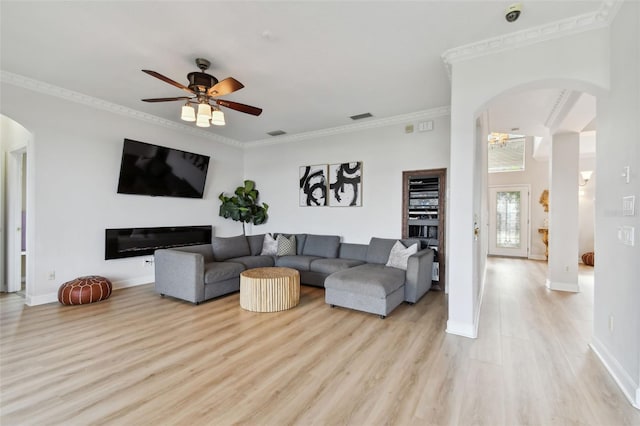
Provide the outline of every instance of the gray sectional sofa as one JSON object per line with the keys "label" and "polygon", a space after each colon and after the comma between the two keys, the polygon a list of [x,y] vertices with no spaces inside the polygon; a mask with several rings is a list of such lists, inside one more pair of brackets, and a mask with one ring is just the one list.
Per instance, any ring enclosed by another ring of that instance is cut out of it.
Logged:
{"label": "gray sectional sofa", "polygon": [[[296,244],[296,254],[282,256],[262,255],[264,234],[250,236],[214,237],[211,244],[156,250],[155,255],[155,286],[156,292],[198,304],[206,300],[238,291],[240,273],[247,269],[272,266],[289,267],[299,271],[301,283],[325,288],[325,299],[328,304],[373,313],[384,317],[404,301],[411,303],[417,302],[431,287],[431,274],[434,252],[430,249],[423,249],[409,257],[406,270],[385,265],[396,239],[372,238],[369,244],[340,243],[340,236],[304,234],[295,234]],[[419,241],[410,239],[401,240],[406,247]]]}

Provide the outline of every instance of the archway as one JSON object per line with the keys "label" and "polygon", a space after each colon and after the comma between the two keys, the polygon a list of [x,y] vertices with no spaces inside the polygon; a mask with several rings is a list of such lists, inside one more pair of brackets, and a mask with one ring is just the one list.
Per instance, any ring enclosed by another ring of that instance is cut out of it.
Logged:
{"label": "archway", "polygon": [[[606,40],[603,32],[593,31],[559,41],[548,41],[503,52],[468,59],[452,64],[452,87],[450,191],[448,226],[448,264],[449,312],[447,332],[468,337],[476,337],[478,324],[486,258],[485,237],[481,234],[476,237],[475,226],[479,218],[483,218],[486,196],[486,145],[479,143],[480,136],[476,124],[491,101],[507,93],[545,87],[560,87],[601,97],[608,89],[607,51]],[[495,66],[509,63],[509,67]]]}

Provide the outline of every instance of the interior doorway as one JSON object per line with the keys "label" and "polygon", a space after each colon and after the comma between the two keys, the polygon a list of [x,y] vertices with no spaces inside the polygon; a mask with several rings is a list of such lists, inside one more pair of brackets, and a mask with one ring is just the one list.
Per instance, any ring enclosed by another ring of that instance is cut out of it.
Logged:
{"label": "interior doorway", "polygon": [[488,254],[493,255],[519,257],[528,257],[529,237],[529,201],[530,193],[528,184],[517,186],[494,186],[489,188],[490,217],[489,224],[489,241]]}
{"label": "interior doorway", "polygon": [[25,146],[9,152],[7,156],[7,221],[6,244],[7,250],[6,255],[7,275],[6,291],[25,293],[27,262],[26,230],[27,208],[27,151]]}

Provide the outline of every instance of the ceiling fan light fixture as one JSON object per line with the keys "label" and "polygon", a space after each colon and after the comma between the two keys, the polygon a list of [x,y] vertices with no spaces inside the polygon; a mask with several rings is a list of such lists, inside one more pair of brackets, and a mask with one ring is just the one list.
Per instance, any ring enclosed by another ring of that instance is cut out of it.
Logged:
{"label": "ceiling fan light fixture", "polygon": [[224,126],[226,124],[225,119],[224,112],[217,108],[215,108],[212,113],[211,123],[214,125],[220,126]]}
{"label": "ceiling fan light fixture", "polygon": [[196,121],[196,125],[199,127],[205,127],[203,128],[210,127],[210,123],[208,118],[205,116],[198,116]]}
{"label": "ceiling fan light fixture", "polygon": [[196,117],[195,110],[192,106],[187,103],[186,105],[182,106],[181,117],[182,120],[189,122],[194,122],[196,121]]}
{"label": "ceiling fan light fixture", "polygon": [[[155,71],[149,70],[141,70],[145,73],[162,81],[189,93],[189,96],[154,98],[141,99],[145,102],[159,102],[186,101],[182,107],[180,117],[183,121],[194,122],[200,127],[208,127],[212,124],[222,126],[226,124],[225,116],[217,105],[221,105],[229,109],[252,115],[259,116],[263,109],[231,101],[227,101],[217,98],[241,89],[245,86],[231,76],[221,80],[205,72],[210,66],[210,61],[203,58],[196,58],[196,64],[200,70],[199,72],[191,72],[187,76],[190,85],[186,86]],[[197,111],[193,108],[198,105]]]}
{"label": "ceiling fan light fixture", "polygon": [[199,122],[201,119],[201,117],[208,120],[211,119],[211,106],[207,103],[199,103],[198,106],[197,117]]}

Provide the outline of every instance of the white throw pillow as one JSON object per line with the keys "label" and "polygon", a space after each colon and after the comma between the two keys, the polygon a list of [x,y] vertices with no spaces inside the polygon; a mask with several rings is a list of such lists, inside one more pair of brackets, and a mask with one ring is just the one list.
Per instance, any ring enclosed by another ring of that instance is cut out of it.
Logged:
{"label": "white throw pillow", "polygon": [[295,235],[292,235],[288,238],[281,234],[276,237],[277,245],[277,255],[279,256],[292,255],[296,255],[296,239]]}
{"label": "white throw pillow", "polygon": [[400,269],[405,270],[407,269],[408,259],[413,254],[417,253],[418,249],[418,244],[416,243],[407,248],[399,241],[396,241],[390,252],[389,258],[386,266],[394,267]]}
{"label": "white throw pillow", "polygon": [[267,233],[264,237],[261,255],[273,255],[273,256],[277,255],[278,244],[271,234]]}

